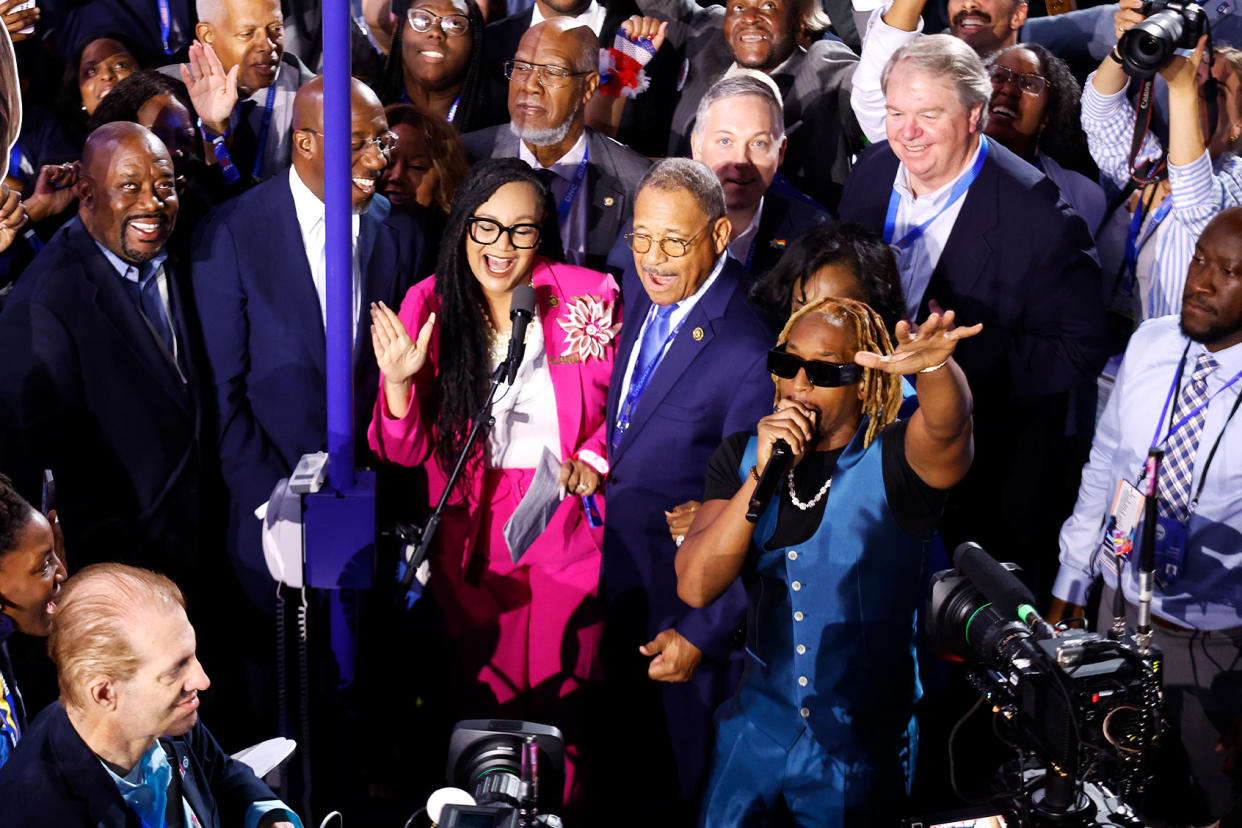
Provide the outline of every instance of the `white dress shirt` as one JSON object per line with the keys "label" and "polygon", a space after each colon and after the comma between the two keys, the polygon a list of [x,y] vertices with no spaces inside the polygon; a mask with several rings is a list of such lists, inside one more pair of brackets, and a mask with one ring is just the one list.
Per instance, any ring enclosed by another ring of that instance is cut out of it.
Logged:
{"label": "white dress shirt", "polygon": [[[515,382],[504,388],[490,409],[496,423],[487,436],[487,467],[529,469],[537,467],[545,448],[562,462],[556,400],[548,363],[542,324],[536,313],[527,326],[525,340],[526,346]],[[503,357],[499,360],[492,358],[489,362],[489,370],[494,373]]]}
{"label": "white dress shirt", "polygon": [[[1130,340],[1112,392],[1096,430],[1088,464],[1084,467],[1077,503],[1060,534],[1060,566],[1052,594],[1073,604],[1085,605],[1086,592],[1094,576],[1102,571],[1107,584],[1115,587],[1116,579],[1097,555],[1118,483],[1122,478],[1133,484],[1141,471],[1188,340],[1180,331],[1178,315],[1144,321]],[[1220,435],[1220,445],[1210,465],[1198,505],[1191,517],[1183,571],[1166,592],[1157,588],[1152,605],[1153,614],[1177,624],[1203,630],[1226,629],[1242,625],[1242,528],[1242,412],[1228,420],[1239,393],[1240,381],[1213,398],[1208,406],[1193,469],[1191,493],[1197,492],[1211,446]],[[1214,394],[1242,369],[1242,344],[1212,354],[1220,366],[1206,378],[1207,394]],[[1137,604],[1137,559],[1133,553],[1124,570],[1123,591],[1128,600]],[[1189,343],[1183,386],[1205,346]],[[1164,439],[1168,429],[1167,413],[1158,439]]]}
{"label": "white dress shirt", "polygon": [[[302,237],[305,252],[320,305],[322,319],[326,330],[326,298],[325,205],[302,181],[292,166],[289,171],[289,178],[296,214]],[[361,309],[361,273],[358,241],[360,226],[360,215],[354,214],[351,219],[352,231],[352,314],[351,341],[357,341],[357,324]]]}
{"label": "white dress shirt", "polygon": [[749,270],[751,252],[761,219],[764,203],[762,196],[759,204],[747,227],[728,245],[728,254]]}
{"label": "white dress shirt", "polygon": [[[935,217],[924,233],[900,251],[894,248],[906,302],[906,318],[913,321],[919,309],[926,289],[968,194],[964,194],[945,208],[954,188],[960,180],[969,175],[978,157],[982,144],[981,140],[957,177],[931,193],[916,198],[908,183],[909,174],[903,163],[899,163],[892,189],[900,196],[891,243],[895,244],[912,229]],[[936,215],[943,208],[944,212]]]}
{"label": "white dress shirt", "polygon": [[[584,176],[581,185],[565,219],[560,225],[563,247],[568,263],[583,266],[586,259],[588,207],[591,200],[587,181],[589,170]],[[568,152],[547,168],[556,175],[551,187],[554,202],[558,208],[587,153],[587,134],[585,128],[578,140]],[[519,158],[536,170],[545,169],[537,160],[524,141],[519,141]]]}
{"label": "white dress shirt", "polygon": [[[580,14],[570,18],[581,26],[585,26],[591,29],[598,39],[601,35],[602,28],[608,11],[595,0],[591,0],[590,5]],[[542,14],[538,3],[533,3],[531,28],[547,20]],[[600,42],[601,48],[610,48],[614,44]]]}

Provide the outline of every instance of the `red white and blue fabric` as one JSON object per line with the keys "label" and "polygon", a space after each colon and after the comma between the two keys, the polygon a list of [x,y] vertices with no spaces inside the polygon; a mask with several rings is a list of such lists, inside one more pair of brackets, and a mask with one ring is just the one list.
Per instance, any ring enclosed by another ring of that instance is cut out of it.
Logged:
{"label": "red white and blue fabric", "polygon": [[615,97],[635,98],[649,87],[650,81],[643,68],[655,54],[656,50],[651,40],[647,38],[632,40],[620,29],[615,36],[613,48],[600,49],[599,69],[601,78],[599,88],[602,93]]}

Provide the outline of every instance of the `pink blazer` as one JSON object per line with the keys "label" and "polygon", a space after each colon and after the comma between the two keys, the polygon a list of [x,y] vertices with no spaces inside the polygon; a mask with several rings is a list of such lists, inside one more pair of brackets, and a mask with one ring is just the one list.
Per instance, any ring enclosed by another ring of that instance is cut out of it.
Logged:
{"label": "pink blazer", "polygon": [[[538,257],[532,273],[539,319],[542,324],[558,420],[562,459],[576,457],[585,450],[606,459],[605,409],[616,344],[615,335],[604,348],[602,359],[591,355],[584,359],[568,342],[572,331],[581,326],[574,325],[575,309],[580,310],[586,297],[608,306],[612,325],[618,331],[621,318],[618,287],[612,276],[576,266],[551,262]],[[404,418],[396,419],[387,410],[381,385],[367,439],[379,458],[406,466],[426,465],[430,503],[437,503],[447,482],[447,475],[433,458],[436,418],[432,398],[434,372],[438,369],[440,327],[438,318],[430,343],[428,364],[414,380],[415,401]],[[433,275],[409,289],[398,314],[411,337],[415,337],[429,316],[440,308]],[[475,467],[465,501],[450,505],[467,508],[472,525],[477,517],[482,486],[481,474]],[[568,497],[562,504],[562,512],[568,507],[581,508],[579,498]],[[459,550],[464,563],[472,550],[467,548]]]}

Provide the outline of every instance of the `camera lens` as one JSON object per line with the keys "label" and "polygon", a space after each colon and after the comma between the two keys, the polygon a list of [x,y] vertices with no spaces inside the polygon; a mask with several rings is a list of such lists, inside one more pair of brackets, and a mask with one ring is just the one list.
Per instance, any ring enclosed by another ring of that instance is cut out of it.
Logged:
{"label": "camera lens", "polygon": [[1118,49],[1122,59],[1123,70],[1131,76],[1138,78],[1149,78],[1155,75],[1171,58],[1183,37],[1185,22],[1182,12],[1171,9],[1165,9],[1152,15],[1125,32],[1118,42]]}

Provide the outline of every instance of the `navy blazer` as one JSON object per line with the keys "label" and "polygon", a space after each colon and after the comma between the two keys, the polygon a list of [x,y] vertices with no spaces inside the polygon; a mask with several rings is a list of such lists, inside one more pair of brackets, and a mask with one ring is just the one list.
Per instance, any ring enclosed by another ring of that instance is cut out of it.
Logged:
{"label": "navy blazer", "polygon": [[[919,319],[925,317],[929,298],[945,309],[955,309],[959,325],[985,324],[982,334],[960,342],[953,356],[968,376],[978,406],[1017,400],[1029,400],[1070,391],[1095,377],[1107,359],[1100,269],[1089,230],[1045,176],[995,141],[990,141],[987,161],[966,196],[923,298]],[[839,217],[881,232],[899,161],[885,141],[870,147],[861,157],[845,188]]]}
{"label": "navy blazer", "polygon": [[777,179],[764,195],[763,209],[750,258],[748,270],[752,283],[774,267],[783,255],[788,243],[818,226],[831,220],[830,214],[818,203],[799,192],[786,180]]}
{"label": "navy blazer", "polygon": [[[275,483],[292,471],[303,454],[326,448],[326,339],[318,296],[312,279],[287,175],[281,174],[213,210],[199,230],[194,243],[193,282],[215,396],[214,415],[223,475],[232,497],[242,509],[253,510],[268,498]],[[416,221],[395,214],[382,221],[376,217],[377,203],[361,219],[359,244],[362,254],[363,288],[354,353],[355,421],[360,463],[368,457],[365,435],[380,378],[370,339],[369,303],[381,301],[396,308],[418,271],[423,239]]]}
{"label": "navy blazer", "polygon": [[[95,828],[144,828],[138,816],[123,800],[117,786],[99,759],[76,732],[59,702],[53,702],[38,715],[0,772],[0,828],[28,828],[32,826],[91,826]],[[252,803],[278,798],[248,767],[225,754],[200,720],[186,735],[161,739],[184,798],[205,828],[223,828],[242,825],[247,811]]]}
{"label": "navy blazer", "polygon": [[75,568],[97,561],[116,561],[157,569],[179,580],[196,571],[200,542],[200,405],[196,395],[194,340],[190,335],[187,273],[170,257],[166,274],[179,350],[178,363],[153,334],[118,273],[77,218],[59,229],[17,283],[0,317],[0,405],[7,415],[0,422],[0,465],[32,502],[38,504],[40,469],[52,468],[57,482],[57,503]]}
{"label": "navy blazer", "polygon": [[609,456],[603,574],[607,603],[632,605],[628,593],[641,593],[647,617],[625,619],[645,641],[664,629],[673,627],[707,654],[721,659],[727,654],[732,634],[744,617],[746,602],[740,583],[706,609],[692,609],[676,596],[675,549],[663,512],[686,501],[702,499],[708,462],[718,446],[733,432],[752,429],[760,418],[771,411],[774,389],[766,368],[766,352],[775,343],[775,334],[747,301],[748,276],[738,263],[728,258],[716,281],[697,302],[658,366],[633,413],[628,430],[619,444],[613,444],[613,430],[620,411],[622,383],[642,326],[652,304],[630,262],[622,279],[626,308],[608,400]]}

